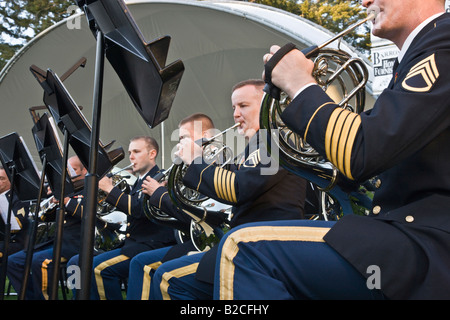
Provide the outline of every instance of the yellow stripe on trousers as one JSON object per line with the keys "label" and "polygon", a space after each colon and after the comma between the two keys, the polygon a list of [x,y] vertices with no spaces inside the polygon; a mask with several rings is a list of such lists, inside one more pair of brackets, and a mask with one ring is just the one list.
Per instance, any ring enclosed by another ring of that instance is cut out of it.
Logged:
{"label": "yellow stripe on trousers", "polygon": [[230,234],[227,238],[222,249],[220,263],[220,300],[233,300],[234,275],[235,267],[233,260],[239,251],[239,243],[262,241],[297,241],[320,242],[324,242],[323,238],[330,228],[291,226],[262,226],[258,227],[251,227],[240,229]]}
{"label": "yellow stripe on trousers", "polygon": [[155,270],[163,263],[160,261],[144,266],[143,271],[144,271],[143,282],[141,297],[141,300],[149,300],[150,287],[151,283],[151,278],[150,274],[151,270]]}
{"label": "yellow stripe on trousers", "polygon": [[168,295],[169,284],[169,280],[174,277],[177,278],[183,277],[188,275],[191,274],[195,273],[198,267],[199,263],[194,263],[190,265],[189,265],[176,269],[166,272],[162,275],[162,279],[160,285],[161,292],[162,294],[163,300],[171,300],[169,293]]}
{"label": "yellow stripe on trousers", "polygon": [[120,255],[105,261],[101,263],[94,269],[95,279],[100,300],[106,300],[106,296],[102,278],[101,273],[103,270],[118,263],[122,262],[130,258],[124,255]]}

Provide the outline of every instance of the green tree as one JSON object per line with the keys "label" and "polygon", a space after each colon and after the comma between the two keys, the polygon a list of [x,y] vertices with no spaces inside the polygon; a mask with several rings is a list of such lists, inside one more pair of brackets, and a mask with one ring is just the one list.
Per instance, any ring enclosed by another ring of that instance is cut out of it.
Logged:
{"label": "green tree", "polygon": [[[342,31],[354,23],[360,20],[366,16],[365,10],[360,5],[360,0],[306,0],[302,1],[290,0],[251,0],[250,2],[258,3],[274,7],[293,13],[318,24],[335,33]],[[370,34],[368,25],[365,25],[346,36],[344,40],[361,52],[367,54],[369,53],[370,45]]]}
{"label": "green tree", "polygon": [[[75,5],[75,1],[71,0],[14,0],[0,1],[0,71],[7,62],[20,48],[37,34],[59,21],[69,16],[73,13],[68,10],[70,6]],[[252,2],[263,4],[281,9],[312,21],[335,33],[343,30],[366,15],[358,0],[305,0],[301,1],[293,0],[248,0]],[[364,26],[345,37],[346,41],[363,53],[368,54],[370,46],[370,36],[368,26]]]}
{"label": "green tree", "polygon": [[20,48],[37,34],[59,21],[67,17],[72,13],[68,11],[69,6],[76,4],[70,0],[9,0],[7,1],[0,1],[0,70],[14,54]]}

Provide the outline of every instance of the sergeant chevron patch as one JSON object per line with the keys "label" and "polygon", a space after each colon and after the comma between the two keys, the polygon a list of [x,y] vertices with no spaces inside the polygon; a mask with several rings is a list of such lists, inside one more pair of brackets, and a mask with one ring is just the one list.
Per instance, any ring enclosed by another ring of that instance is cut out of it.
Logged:
{"label": "sergeant chevron patch", "polygon": [[414,92],[427,92],[431,89],[438,78],[439,74],[436,64],[435,58],[435,54],[432,55],[424,59],[412,67],[402,83],[402,87],[406,90]]}
{"label": "sergeant chevron patch", "polygon": [[258,149],[250,154],[245,161],[243,165],[245,167],[255,167],[259,164],[261,160],[260,155],[260,150]]}

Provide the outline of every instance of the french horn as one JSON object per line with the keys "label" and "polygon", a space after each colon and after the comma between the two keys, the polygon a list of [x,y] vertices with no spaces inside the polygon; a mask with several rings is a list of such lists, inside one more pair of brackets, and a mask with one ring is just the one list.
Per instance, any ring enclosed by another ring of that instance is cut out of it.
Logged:
{"label": "french horn", "polygon": [[[171,227],[178,230],[177,235],[179,242],[184,242],[188,237],[189,231],[189,227],[186,227],[185,224],[178,220],[177,218],[173,217],[154,205],[150,201],[150,197],[147,193],[143,193],[143,210],[146,217],[150,220],[163,225]],[[173,163],[168,169],[160,171],[153,177],[156,181],[160,183],[167,182],[168,177],[174,165]]]}
{"label": "french horn", "polygon": [[[110,172],[106,174],[107,177],[112,179],[112,184],[113,182],[114,187],[118,187],[122,192],[129,193],[130,189],[130,185],[129,185],[126,177],[120,173],[132,167],[133,163],[115,172]],[[107,194],[102,190],[98,188],[98,194],[97,217],[101,217],[106,215],[110,213],[115,210],[115,206],[112,205],[106,202]]]}
{"label": "french horn", "polygon": [[[204,221],[209,211],[216,211],[209,205],[203,205],[209,198],[194,190],[184,185],[183,179],[189,166],[180,161],[176,161],[171,170],[168,179],[168,186],[169,194],[173,202],[179,207],[193,214],[202,221]],[[218,139],[223,136],[227,131],[234,129],[239,126],[239,122],[230,127],[208,139],[202,139],[200,143],[203,149],[203,157],[204,161],[225,168],[231,164],[234,158],[234,154],[233,150]]]}
{"label": "french horn", "polygon": [[[177,158],[169,169],[161,172],[153,178],[159,182],[166,181],[169,194],[172,201],[180,210],[190,217],[191,221],[187,231],[184,225],[178,220],[152,205],[149,196],[144,193],[143,200],[144,212],[148,219],[178,229],[177,237],[180,242],[190,239],[198,251],[202,251],[213,246],[228,228],[226,223],[219,226],[211,226],[205,222],[207,215],[220,215],[219,220],[229,221],[230,207],[217,202],[184,185],[183,178],[188,167]],[[231,148],[218,139],[228,131],[237,127],[238,123],[210,138],[201,140],[201,144],[203,149],[203,158],[209,163],[215,163],[224,168],[233,162],[234,154]]]}
{"label": "french horn", "polygon": [[[353,182],[345,178],[333,164],[323,157],[300,136],[285,125],[280,116],[285,108],[289,105],[290,101],[289,97],[272,84],[270,79],[271,69],[268,73],[267,65],[271,64],[271,68],[275,67],[277,60],[266,63],[266,84],[260,112],[260,127],[271,133],[266,135],[268,152],[277,157],[282,167],[312,182],[324,193],[323,197],[327,196],[327,202],[334,202],[330,192],[338,183],[348,188],[356,187]],[[357,22],[319,46],[313,46],[302,50],[306,57],[312,59],[314,63],[313,76],[320,87],[341,107],[359,114],[364,110],[365,102],[365,87],[368,80],[368,69],[362,60],[340,49],[341,38],[367,21],[374,20],[378,12],[374,6],[368,13],[366,18]],[[295,48],[294,44],[289,44],[279,50],[286,53]],[[326,47],[331,43],[339,39],[337,49]],[[345,211],[349,212],[353,209],[349,206]],[[334,192],[342,193],[340,189]]]}

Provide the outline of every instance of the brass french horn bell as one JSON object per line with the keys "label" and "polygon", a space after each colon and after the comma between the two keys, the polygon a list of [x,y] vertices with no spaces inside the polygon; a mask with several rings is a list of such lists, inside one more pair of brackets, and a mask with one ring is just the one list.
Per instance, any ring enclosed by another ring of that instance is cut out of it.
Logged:
{"label": "brass french horn bell", "polygon": [[[200,252],[205,248],[203,239],[210,239],[216,233],[221,233],[216,227],[210,226],[204,221],[208,213],[213,214],[218,214],[214,210],[214,204],[208,203],[209,198],[190,188],[186,187],[183,183],[183,178],[188,166],[182,163],[180,159],[176,159],[169,169],[161,172],[153,178],[159,182],[167,181],[167,186],[172,202],[182,211],[192,219],[187,231],[185,225],[178,220],[152,205],[149,196],[144,193],[143,200],[144,211],[148,219],[174,228],[179,230],[179,238],[190,237],[196,247]],[[201,144],[203,149],[203,156],[206,161],[216,163],[223,167],[231,163],[234,157],[233,150],[217,139],[222,136],[228,131],[237,127],[238,123],[229,128],[208,139],[203,139],[197,142]],[[226,216],[227,212],[222,214]]]}
{"label": "brass french horn bell", "polygon": [[[123,192],[129,193],[130,187],[125,177],[119,174],[120,173],[132,167],[133,163],[113,173],[112,171],[106,174],[107,177],[112,179],[114,186],[119,188]],[[100,189],[98,189],[98,196],[97,215],[99,218],[112,212],[115,208],[113,205],[109,204],[105,201],[107,197],[106,193]]]}
{"label": "brass french horn bell", "polygon": [[[208,209],[201,206],[209,198],[192,189],[185,186],[183,182],[183,178],[188,167],[189,166],[179,161],[173,166],[168,179],[168,184],[169,194],[174,202],[178,207],[186,210],[194,214],[200,219],[204,220],[204,215],[207,213]],[[203,159],[208,163],[213,163],[221,167],[226,167],[233,161],[234,157],[233,150],[218,139],[230,130],[234,129],[241,124],[237,123],[210,138],[199,141],[203,148]]]}
{"label": "brass french horn bell", "polygon": [[[260,115],[260,127],[270,132],[277,132],[277,134],[268,134],[267,145],[269,152],[275,156],[274,148],[278,148],[280,165],[289,170],[313,182],[323,191],[331,190],[341,178],[345,180],[336,167],[317,153],[302,137],[287,127],[281,119],[280,115],[290,102],[289,97],[271,82],[271,71],[283,56],[295,48],[295,44],[288,44],[283,47],[266,63],[265,70],[266,83],[264,96],[262,101]],[[331,43],[341,38],[362,24],[375,18],[379,11],[376,7],[371,7],[366,18],[357,22],[319,46],[312,46],[301,51],[308,57],[314,61],[313,75],[318,85],[332,97],[339,106],[360,114],[363,110],[365,103],[365,88],[368,78],[368,71],[363,61],[338,48],[334,49],[325,47]]]}

